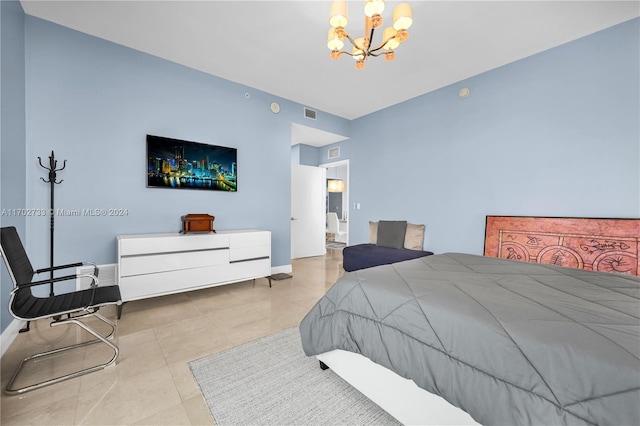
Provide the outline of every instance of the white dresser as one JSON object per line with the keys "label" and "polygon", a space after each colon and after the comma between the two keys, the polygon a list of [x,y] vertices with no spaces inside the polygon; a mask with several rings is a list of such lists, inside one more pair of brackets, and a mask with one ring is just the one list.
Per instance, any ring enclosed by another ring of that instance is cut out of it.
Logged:
{"label": "white dresser", "polygon": [[123,302],[193,290],[248,280],[271,275],[271,235],[270,231],[252,230],[241,230],[237,231],[219,231],[215,233],[184,234],[176,233],[117,235],[118,282]]}

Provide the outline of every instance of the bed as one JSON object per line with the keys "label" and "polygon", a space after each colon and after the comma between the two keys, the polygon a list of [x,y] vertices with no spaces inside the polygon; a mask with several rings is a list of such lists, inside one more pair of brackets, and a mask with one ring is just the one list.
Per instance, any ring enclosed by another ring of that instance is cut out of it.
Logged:
{"label": "bed", "polygon": [[[450,423],[510,424],[585,424],[640,425],[640,281],[637,277],[457,253],[446,253],[347,273],[321,298],[300,324],[303,349],[308,356],[316,356],[351,383],[374,382],[384,389],[371,392],[365,387],[361,390],[403,423],[442,424],[446,422],[432,418],[431,403],[442,408],[447,418],[450,414],[463,416]],[[377,369],[375,374],[366,366],[367,362]],[[344,357],[356,359],[351,367]],[[356,374],[356,365],[365,368]],[[388,371],[392,378],[382,377]]]}

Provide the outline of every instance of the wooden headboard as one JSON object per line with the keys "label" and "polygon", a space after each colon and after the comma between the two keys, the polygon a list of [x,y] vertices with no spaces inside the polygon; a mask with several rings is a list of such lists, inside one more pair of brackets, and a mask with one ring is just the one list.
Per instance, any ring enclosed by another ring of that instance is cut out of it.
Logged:
{"label": "wooden headboard", "polygon": [[613,272],[631,275],[640,275],[639,254],[640,228],[640,219],[572,218],[509,216],[486,216],[484,255],[494,257],[546,264],[556,264],[562,266],[606,272]]}

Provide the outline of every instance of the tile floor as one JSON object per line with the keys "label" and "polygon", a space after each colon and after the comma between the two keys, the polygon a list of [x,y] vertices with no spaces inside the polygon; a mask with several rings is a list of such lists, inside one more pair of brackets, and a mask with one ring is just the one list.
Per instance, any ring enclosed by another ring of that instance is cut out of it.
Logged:
{"label": "tile floor", "polygon": [[[128,303],[124,306],[122,318],[118,320],[115,341],[121,350],[115,366],[18,396],[1,395],[0,400],[0,422],[3,426],[22,425],[211,425],[213,421],[188,367],[188,362],[287,328],[297,326],[307,312],[343,273],[341,250],[328,250],[327,256],[298,259],[292,262],[293,278],[274,282],[271,289],[265,279],[240,283]],[[31,323],[31,332],[19,334],[1,360],[1,383],[3,390],[21,359],[44,348],[60,346],[60,342],[78,340],[77,327],[50,328],[48,320]],[[64,372],[80,363],[87,364],[101,358],[107,360],[111,355],[104,345],[90,345],[27,370],[18,385],[38,380],[44,374]],[[114,307],[100,310],[102,314],[113,320],[117,317]]]}

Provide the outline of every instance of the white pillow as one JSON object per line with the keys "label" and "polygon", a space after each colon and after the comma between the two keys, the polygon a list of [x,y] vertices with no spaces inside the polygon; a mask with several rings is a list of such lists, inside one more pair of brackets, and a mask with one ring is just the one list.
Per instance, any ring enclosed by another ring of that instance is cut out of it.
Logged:
{"label": "white pillow", "polygon": [[423,246],[425,225],[420,225],[407,223],[404,244],[404,249],[417,250],[423,250]]}
{"label": "white pillow", "polygon": [[369,243],[372,244],[376,244],[377,242],[377,236],[378,222],[373,222],[369,221]]}

